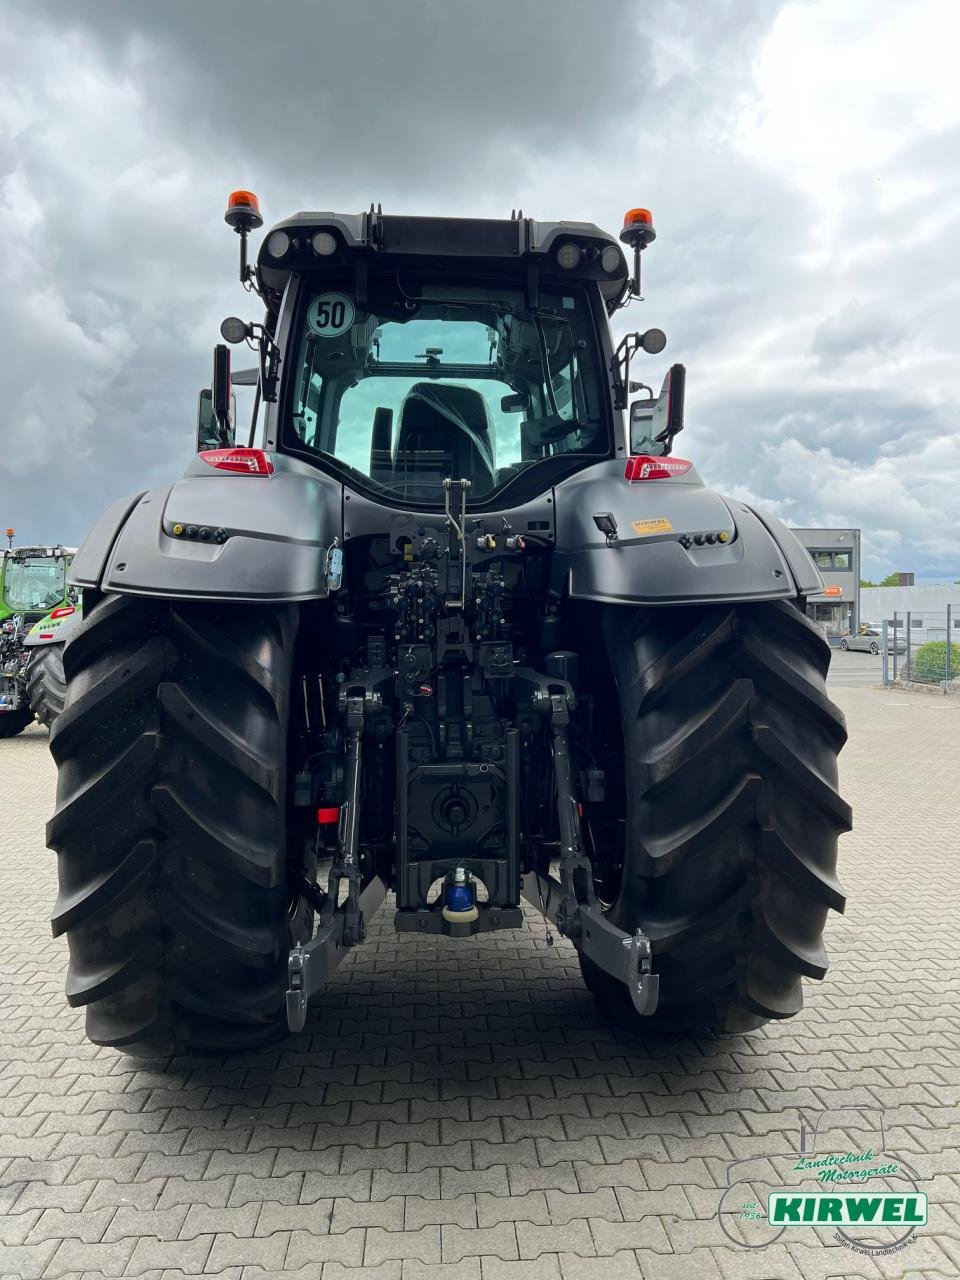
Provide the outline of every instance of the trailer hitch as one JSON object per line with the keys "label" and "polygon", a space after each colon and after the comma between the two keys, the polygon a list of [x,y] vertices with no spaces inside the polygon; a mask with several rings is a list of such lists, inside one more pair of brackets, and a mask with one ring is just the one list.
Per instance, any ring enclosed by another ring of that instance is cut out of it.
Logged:
{"label": "trailer hitch", "polygon": [[[535,871],[523,877],[521,894],[555,924],[557,930],[604,971],[624,984],[638,1014],[651,1015],[658,1006],[660,977],[652,972],[652,950],[650,940],[639,930],[631,934],[619,928],[606,916],[594,889],[593,870],[582,841],[580,819],[569,740],[570,709],[574,702],[574,692],[568,682],[544,678],[537,673],[523,670],[521,678],[533,684],[531,704],[550,718],[551,750],[556,782],[561,851],[559,880]],[[547,888],[546,905],[543,898],[544,882]]]}

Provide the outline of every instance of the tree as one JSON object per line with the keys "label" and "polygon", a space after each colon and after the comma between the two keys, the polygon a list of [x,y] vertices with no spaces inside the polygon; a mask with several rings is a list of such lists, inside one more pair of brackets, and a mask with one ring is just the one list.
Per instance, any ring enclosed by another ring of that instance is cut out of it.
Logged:
{"label": "tree", "polygon": [[891,587],[899,585],[899,572],[893,572],[877,583],[863,578],[860,579],[860,587]]}

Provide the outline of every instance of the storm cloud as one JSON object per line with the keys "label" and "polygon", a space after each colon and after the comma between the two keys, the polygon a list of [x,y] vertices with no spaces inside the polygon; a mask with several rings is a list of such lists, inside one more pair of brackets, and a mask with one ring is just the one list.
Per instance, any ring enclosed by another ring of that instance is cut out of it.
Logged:
{"label": "storm cloud", "polygon": [[191,451],[197,390],[206,383],[219,319],[234,312],[257,318],[236,280],[236,240],[221,221],[226,192],[242,185],[259,191],[269,223],[301,208],[358,210],[377,200],[394,212],[507,216],[514,206],[541,218],[589,219],[616,231],[625,207],[652,207],[660,237],[644,257],[646,302],[619,315],[618,329],[661,325],[671,343],[640,375],[657,385],[670,358],[688,364],[688,425],[676,451],[696,459],[711,485],[767,506],[795,524],[861,525],[868,574],[900,568],[960,578],[955,516],[960,482],[959,288],[951,269],[960,218],[960,100],[951,59],[960,30],[956,4],[927,0],[906,7],[889,1],[666,3],[424,0],[337,4],[323,0],[133,3],[128,0],[6,0],[0,67],[0,242],[3,246],[0,525],[15,525],[21,538],[75,541],[111,497],[176,477]]}

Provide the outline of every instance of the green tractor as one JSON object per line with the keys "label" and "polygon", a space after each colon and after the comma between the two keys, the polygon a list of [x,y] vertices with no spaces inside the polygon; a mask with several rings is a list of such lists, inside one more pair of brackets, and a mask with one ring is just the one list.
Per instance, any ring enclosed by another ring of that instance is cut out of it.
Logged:
{"label": "green tractor", "polygon": [[[49,728],[62,710],[65,692],[62,652],[67,637],[80,622],[77,594],[65,582],[75,549],[60,545],[11,547],[0,552],[0,738],[16,736],[35,718]],[[12,545],[13,530],[7,530],[8,539]]]}

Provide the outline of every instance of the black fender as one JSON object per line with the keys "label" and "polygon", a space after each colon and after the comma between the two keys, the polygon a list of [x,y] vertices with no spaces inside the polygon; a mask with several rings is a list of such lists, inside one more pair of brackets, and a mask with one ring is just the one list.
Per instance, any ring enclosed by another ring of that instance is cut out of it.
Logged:
{"label": "black fender", "polygon": [[[576,599],[654,606],[784,599],[822,591],[822,582],[812,560],[795,535],[775,518],[755,512],[751,507],[705,488],[695,469],[667,478],[630,483],[625,479],[623,459],[595,465],[555,487],[557,553],[552,584],[556,593]],[[617,525],[617,538],[608,541],[592,519],[597,513],[611,513]]]}
{"label": "black fender", "polygon": [[322,598],[329,594],[331,552],[342,542],[343,486],[314,467],[284,455],[272,454],[273,475],[238,474],[216,470],[196,457],[181,480],[168,487],[129,497],[112,504],[89,531],[74,559],[69,580],[72,585],[116,593],[209,600],[294,601]]}

